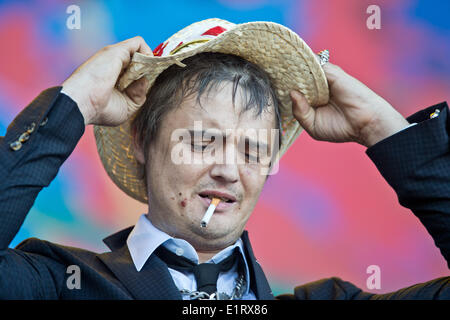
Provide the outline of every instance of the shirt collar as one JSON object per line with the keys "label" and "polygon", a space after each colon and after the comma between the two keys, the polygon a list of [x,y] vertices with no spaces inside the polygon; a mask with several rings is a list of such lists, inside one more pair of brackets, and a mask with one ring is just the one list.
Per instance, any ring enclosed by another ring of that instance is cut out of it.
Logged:
{"label": "shirt collar", "polygon": [[[142,214],[127,239],[127,245],[133,262],[138,272],[142,269],[148,259],[151,255],[160,245],[164,245],[168,249],[177,254],[185,257],[197,263],[198,263],[199,259],[194,247],[185,240],[172,237],[171,236],[155,227],[147,217],[146,214]],[[235,247],[239,247],[239,250],[243,258],[245,267],[245,274],[247,282],[246,294],[249,292],[250,284],[250,278],[248,265],[246,257],[244,253],[243,243],[240,237],[234,244],[224,249],[212,257],[208,262],[218,263],[230,255]]]}

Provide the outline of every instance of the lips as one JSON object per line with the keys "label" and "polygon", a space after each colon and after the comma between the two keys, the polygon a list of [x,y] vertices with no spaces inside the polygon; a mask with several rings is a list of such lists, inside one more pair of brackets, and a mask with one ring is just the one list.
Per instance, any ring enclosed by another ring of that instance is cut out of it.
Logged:
{"label": "lips", "polygon": [[219,198],[222,202],[231,203],[236,202],[236,198],[233,196],[225,192],[215,191],[211,190],[207,190],[199,193],[200,197],[212,199],[213,198]]}
{"label": "lips", "polygon": [[217,207],[215,211],[223,211],[228,209],[232,207],[236,204],[236,198],[232,195],[225,192],[221,192],[217,191],[208,190],[206,191],[200,192],[198,195],[200,199],[204,204],[206,208],[209,207],[210,204],[213,197],[221,199],[221,200]]}

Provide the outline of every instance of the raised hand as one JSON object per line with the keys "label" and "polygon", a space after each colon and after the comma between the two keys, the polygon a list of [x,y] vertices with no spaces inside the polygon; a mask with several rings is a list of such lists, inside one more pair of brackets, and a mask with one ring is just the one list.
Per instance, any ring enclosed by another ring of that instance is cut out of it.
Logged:
{"label": "raised hand", "polygon": [[77,104],[85,120],[85,124],[93,124],[109,126],[114,126],[119,125],[127,120],[136,109],[142,105],[145,101],[148,88],[148,80],[144,77],[134,82],[121,93],[115,86],[120,75],[130,62],[132,56],[135,52],[139,52],[143,54],[152,55],[152,51],[142,38],[138,36],[104,48],[99,51],[79,67],[75,71],[68,79],[64,81],[62,91],[73,99]]}
{"label": "raised hand", "polygon": [[311,107],[304,96],[298,91],[291,91],[293,115],[312,138],[322,141],[337,142],[355,142],[368,147],[408,126],[409,122],[386,101],[362,83],[345,72],[339,67],[327,62],[323,67],[329,84],[330,92],[330,99],[328,104],[317,107]]}

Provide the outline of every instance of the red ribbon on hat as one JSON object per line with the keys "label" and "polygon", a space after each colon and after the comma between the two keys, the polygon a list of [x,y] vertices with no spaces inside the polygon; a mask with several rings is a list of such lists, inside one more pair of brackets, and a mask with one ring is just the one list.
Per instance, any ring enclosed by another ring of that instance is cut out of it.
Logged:
{"label": "red ribbon on hat", "polygon": [[226,29],[220,26],[216,26],[216,27],[211,28],[202,34],[202,36],[205,35],[209,35],[216,36],[226,31]]}
{"label": "red ribbon on hat", "polygon": [[[202,34],[200,35],[202,36],[206,35],[217,36],[225,31],[226,31],[226,29],[220,26],[216,26],[216,27],[211,28],[206,31]],[[156,56],[160,56],[162,55],[164,50],[168,43],[169,42],[163,43],[165,42],[161,43],[153,50],[153,55]],[[180,42],[174,49],[178,48],[179,46],[183,44],[183,42]]]}
{"label": "red ribbon on hat", "polygon": [[164,50],[168,43],[168,42],[164,44],[164,43],[165,42],[161,43],[153,50],[153,55],[156,56],[161,56],[163,54],[163,50]]}

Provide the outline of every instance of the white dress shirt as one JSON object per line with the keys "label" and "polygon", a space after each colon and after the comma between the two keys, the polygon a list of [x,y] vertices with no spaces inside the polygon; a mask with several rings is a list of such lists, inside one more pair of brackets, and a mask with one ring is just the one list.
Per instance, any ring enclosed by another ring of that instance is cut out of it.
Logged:
{"label": "white dress shirt", "polygon": [[[127,245],[132,259],[137,271],[141,270],[148,259],[157,248],[162,245],[179,256],[183,256],[198,264],[199,260],[196,250],[185,240],[172,237],[155,227],[147,217],[146,214],[142,214],[132,231],[127,238]],[[248,264],[244,253],[242,240],[239,238],[234,245],[229,246],[218,253],[212,258],[206,262],[218,263],[232,254],[235,247],[238,247],[243,257],[245,268],[245,274],[247,285],[242,298],[244,300],[255,300],[256,298],[250,288],[250,280]],[[219,274],[217,285],[218,292],[222,292],[231,295],[235,287],[235,283],[238,277],[238,264],[236,263],[230,270]],[[197,285],[196,280],[192,272],[183,272],[169,268],[168,269],[176,285],[179,290],[185,289],[191,291],[197,290]],[[183,299],[188,300],[189,295],[183,295]]]}
{"label": "white dress shirt", "polygon": [[412,123],[410,124],[406,127],[400,130],[399,132],[404,130],[415,125],[417,125],[417,123]]}

